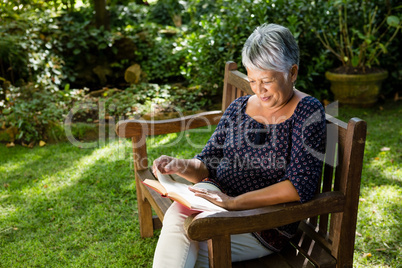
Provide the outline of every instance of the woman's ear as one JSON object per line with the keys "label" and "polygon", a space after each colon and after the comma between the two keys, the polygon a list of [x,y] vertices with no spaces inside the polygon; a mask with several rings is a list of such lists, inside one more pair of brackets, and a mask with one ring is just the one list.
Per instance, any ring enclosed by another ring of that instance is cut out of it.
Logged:
{"label": "woman's ear", "polygon": [[294,66],[293,64],[290,70],[291,80],[292,83],[295,83],[296,79],[297,81],[298,71],[298,65],[294,64]]}

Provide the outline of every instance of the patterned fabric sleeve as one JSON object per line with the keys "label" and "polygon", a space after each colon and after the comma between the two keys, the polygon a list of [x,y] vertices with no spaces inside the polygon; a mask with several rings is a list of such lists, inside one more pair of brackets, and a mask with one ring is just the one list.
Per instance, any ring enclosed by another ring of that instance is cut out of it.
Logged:
{"label": "patterned fabric sleeve", "polygon": [[219,165],[221,160],[224,156],[223,147],[226,137],[228,131],[230,131],[230,127],[228,125],[231,119],[231,118],[235,117],[238,111],[241,104],[241,100],[245,97],[240,97],[242,98],[237,99],[231,103],[224,113],[214,132],[200,154],[196,155],[195,157],[203,162],[206,166],[209,172],[209,178],[216,179],[216,171]]}
{"label": "patterned fabric sleeve", "polygon": [[315,195],[319,179],[322,173],[323,162],[322,162],[325,152],[326,132],[325,113],[321,104],[317,99],[310,97],[306,97],[306,101],[302,100],[304,104],[297,108],[292,131],[292,143],[290,163],[286,166],[286,174],[280,181],[288,179],[294,186],[299,194],[301,203],[307,202]]}

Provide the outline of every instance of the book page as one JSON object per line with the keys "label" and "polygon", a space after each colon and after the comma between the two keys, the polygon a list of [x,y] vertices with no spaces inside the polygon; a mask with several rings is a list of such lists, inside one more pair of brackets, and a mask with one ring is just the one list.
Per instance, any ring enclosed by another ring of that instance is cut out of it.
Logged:
{"label": "book page", "polygon": [[161,183],[156,180],[150,179],[146,179],[142,182],[145,184],[161,194],[163,196],[167,196],[167,192],[165,188],[161,185]]}
{"label": "book page", "polygon": [[192,209],[204,211],[227,211],[227,210],[214,204],[203,198],[197,196],[192,192],[188,189],[189,185],[174,181],[169,175],[164,175],[158,171],[158,179],[160,183],[161,183],[168,193],[175,193],[172,195],[179,195],[190,203]]}

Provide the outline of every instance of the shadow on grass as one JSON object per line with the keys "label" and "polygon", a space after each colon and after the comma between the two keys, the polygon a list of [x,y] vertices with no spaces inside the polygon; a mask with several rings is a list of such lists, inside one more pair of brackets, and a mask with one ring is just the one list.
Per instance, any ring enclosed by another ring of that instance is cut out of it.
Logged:
{"label": "shadow on grass", "polygon": [[[92,154],[92,150],[82,150],[69,144],[63,144],[59,146],[50,145],[44,148],[36,147],[32,149],[28,149],[20,146],[13,148],[0,147],[1,160],[0,169],[2,174],[0,178],[0,184],[8,184],[8,190],[16,191],[17,190],[21,190],[26,187],[32,187],[32,183],[55,173],[55,165],[57,165],[56,171],[60,172],[77,164],[77,163],[81,157]],[[79,158],[73,156],[79,156]]]}
{"label": "shadow on grass", "polygon": [[[0,182],[0,267],[11,267],[44,266],[61,267],[102,267],[106,266],[123,267],[150,267],[157,238],[143,239],[139,238],[139,230],[134,175],[132,168],[131,144],[128,140],[111,142],[103,148],[81,149],[66,143],[31,149],[20,147],[10,148],[0,148],[0,171],[2,175]],[[205,144],[212,132],[201,135],[189,132],[184,135],[159,136],[149,140],[150,162],[162,154],[174,155],[185,158],[193,157],[200,149],[195,150],[187,140],[191,139],[198,144]]]}
{"label": "shadow on grass", "polygon": [[[24,148],[18,148],[2,158],[10,158],[0,164],[0,169],[12,168],[1,178],[0,230],[0,267],[22,267],[45,266],[59,267],[78,266],[104,267],[105,264],[118,267],[150,267],[156,239],[140,240],[136,211],[136,200],[133,173],[127,160],[113,158],[116,151],[111,144],[104,148],[80,150],[68,144],[61,144],[31,150]],[[29,174],[28,178],[24,178],[24,174]]]}

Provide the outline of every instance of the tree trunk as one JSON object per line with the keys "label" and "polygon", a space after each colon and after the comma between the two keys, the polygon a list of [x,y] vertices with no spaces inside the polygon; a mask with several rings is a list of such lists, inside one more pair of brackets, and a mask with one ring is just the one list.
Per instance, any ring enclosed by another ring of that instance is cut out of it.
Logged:
{"label": "tree trunk", "polygon": [[109,30],[110,28],[109,22],[108,13],[106,9],[106,0],[94,0],[95,14],[95,19],[96,27],[99,28],[103,25],[105,29]]}

